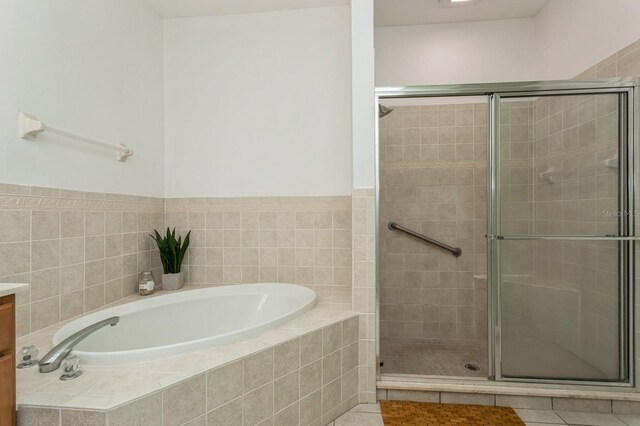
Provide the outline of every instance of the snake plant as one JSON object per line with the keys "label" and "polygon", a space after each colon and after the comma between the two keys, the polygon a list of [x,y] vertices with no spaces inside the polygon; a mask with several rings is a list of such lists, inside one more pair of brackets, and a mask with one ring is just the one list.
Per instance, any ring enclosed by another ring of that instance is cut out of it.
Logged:
{"label": "snake plant", "polygon": [[191,231],[190,230],[183,241],[181,235],[176,240],[175,233],[175,227],[172,232],[169,228],[167,228],[165,238],[154,229],[155,235],[150,235],[155,241],[158,247],[163,268],[164,274],[175,274],[181,272],[181,266],[189,244]]}

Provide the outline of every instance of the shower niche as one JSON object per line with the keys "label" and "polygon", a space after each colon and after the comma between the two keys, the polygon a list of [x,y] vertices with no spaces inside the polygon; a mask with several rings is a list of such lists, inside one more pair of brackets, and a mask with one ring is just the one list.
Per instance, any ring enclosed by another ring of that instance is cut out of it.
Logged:
{"label": "shower niche", "polygon": [[[585,82],[576,81],[449,86],[422,86],[377,89],[380,112],[378,120],[378,315],[380,378],[435,377],[502,381],[633,386],[633,261],[635,244],[634,193],[635,182],[634,125],[635,79],[618,79],[609,81]],[[449,248],[460,248],[458,257]]]}

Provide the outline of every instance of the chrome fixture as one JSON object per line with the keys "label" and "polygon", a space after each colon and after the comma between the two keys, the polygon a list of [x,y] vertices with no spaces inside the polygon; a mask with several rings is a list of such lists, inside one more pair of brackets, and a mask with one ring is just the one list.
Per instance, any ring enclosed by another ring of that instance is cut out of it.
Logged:
{"label": "chrome fixture", "polygon": [[120,319],[117,315],[88,326],[70,336],[57,345],[39,361],[39,368],[41,373],[46,373],[54,371],[58,369],[62,362],[76,345],[93,333],[102,328],[108,325],[114,326],[118,323]]}
{"label": "chrome fixture", "polygon": [[436,246],[448,251],[455,256],[458,257],[462,254],[462,250],[460,248],[451,246],[418,233],[414,231],[404,227],[394,222],[389,222],[387,227],[391,230],[396,230],[404,233],[414,237],[420,240]]}
{"label": "chrome fixture", "polygon": [[68,356],[63,362],[63,373],[60,377],[60,380],[65,381],[72,380],[82,375],[82,371],[80,369],[81,364],[80,359],[76,356]]}
{"label": "chrome fixture", "polygon": [[16,366],[19,369],[29,368],[38,364],[37,356],[39,352],[36,346],[32,345],[23,347],[17,357],[22,361]]}
{"label": "chrome fixture", "polygon": [[379,104],[379,118],[381,118],[389,114],[393,111],[393,108],[391,108],[381,104]]}

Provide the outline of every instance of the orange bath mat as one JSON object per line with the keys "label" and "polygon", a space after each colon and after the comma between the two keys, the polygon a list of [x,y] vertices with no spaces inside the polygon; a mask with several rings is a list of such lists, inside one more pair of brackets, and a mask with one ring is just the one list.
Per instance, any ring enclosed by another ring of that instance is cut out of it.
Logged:
{"label": "orange bath mat", "polygon": [[525,424],[519,417],[512,408],[504,407],[452,404],[427,403],[403,401],[388,401],[382,400],[380,404],[384,423],[385,426],[420,426],[429,425],[452,426],[473,426],[477,425],[490,426],[524,426]]}

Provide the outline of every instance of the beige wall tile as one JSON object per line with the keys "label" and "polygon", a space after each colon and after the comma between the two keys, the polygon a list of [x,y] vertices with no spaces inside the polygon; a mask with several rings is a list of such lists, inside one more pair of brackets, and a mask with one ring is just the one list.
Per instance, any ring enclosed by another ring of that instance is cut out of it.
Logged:
{"label": "beige wall tile", "polygon": [[273,350],[269,349],[250,356],[244,359],[244,365],[243,369],[244,373],[243,384],[243,392],[248,392],[273,380]]}
{"label": "beige wall tile", "polygon": [[105,232],[105,213],[99,212],[86,212],[85,215],[85,236],[99,235],[103,235]]}
{"label": "beige wall tile", "polygon": [[20,407],[17,413],[17,425],[22,426],[55,426],[60,425],[60,410],[55,408],[33,407]]}
{"label": "beige wall tile", "polygon": [[123,254],[123,234],[113,234],[105,236],[105,247],[104,251],[105,253],[105,257],[110,257],[119,256]]}
{"label": "beige wall tile", "polygon": [[[341,381],[339,378],[326,385],[322,389],[322,403],[323,421],[325,421],[324,416],[330,413],[340,405],[342,396],[341,395]],[[330,421],[330,419],[325,419]]]}
{"label": "beige wall tile", "polygon": [[32,228],[31,230],[32,234],[31,238],[35,240],[60,238],[60,212],[54,211],[33,211],[31,215],[31,224]]}
{"label": "beige wall tile", "polygon": [[206,412],[206,390],[207,382],[205,373],[164,389],[162,393],[163,409],[163,425],[172,426],[177,426],[203,414]]}
{"label": "beige wall tile", "polygon": [[278,378],[274,382],[274,386],[273,390],[274,394],[274,411],[277,412],[299,400],[300,386],[300,374],[298,370]]}
{"label": "beige wall tile", "polygon": [[137,232],[138,228],[137,218],[137,214],[134,212],[123,212],[123,232],[126,233]]}
{"label": "beige wall tile", "polygon": [[105,283],[104,288],[104,294],[105,304],[109,304],[119,300],[124,297],[123,290],[123,282],[122,278],[117,278],[119,279],[112,280]]}
{"label": "beige wall tile", "polygon": [[60,268],[54,268],[52,269],[36,271],[31,274],[31,298],[32,302],[53,297],[60,294]]}
{"label": "beige wall tile", "polygon": [[216,408],[208,412],[207,419],[207,426],[214,426],[241,425],[243,417],[243,398],[240,397],[234,400]]}
{"label": "beige wall tile", "polygon": [[80,315],[84,313],[84,290],[79,290],[73,292],[65,293],[60,296],[60,320],[63,321]]}
{"label": "beige wall tile", "polygon": [[79,237],[84,237],[84,212],[61,212],[60,215],[60,220],[61,222],[60,227],[62,238]]}
{"label": "beige wall tile", "polygon": [[495,405],[495,395],[483,394],[457,393],[441,392],[440,402],[443,403],[465,404],[484,405]]}
{"label": "beige wall tile", "polygon": [[342,355],[341,351],[336,351],[327,356],[323,357],[323,384],[327,384],[337,378],[341,375]]}
{"label": "beige wall tile", "polygon": [[[10,211],[0,210],[0,231],[8,226],[12,229],[0,232],[5,238],[0,243],[0,278],[5,280],[10,277],[17,281],[16,274],[25,274],[32,287],[26,300],[21,302],[25,307],[20,310],[17,328],[20,335],[81,314],[87,309],[94,309],[133,293],[139,267],[150,268],[151,262],[147,233],[151,222],[163,224],[165,215],[161,212],[124,212],[129,205],[123,204],[123,211],[76,211],[18,210]],[[32,195],[51,197],[61,196],[67,199],[129,201],[148,202],[140,197],[121,197],[116,194],[87,194],[47,188],[25,189],[20,195]],[[124,260],[121,256],[127,240],[126,248],[130,253],[126,263],[127,279],[123,282]],[[121,233],[125,230],[134,231],[131,238],[125,238]],[[137,233],[139,221],[144,232]],[[23,239],[25,242],[13,243],[14,239]],[[164,208],[160,202],[156,208]],[[157,262],[157,251],[153,261]]]}
{"label": "beige wall tile", "polygon": [[67,293],[84,289],[84,264],[77,264],[75,265],[64,266],[60,268],[60,293]]}
{"label": "beige wall tile", "polygon": [[299,402],[291,405],[279,412],[275,414],[274,413],[273,422],[274,425],[298,425],[300,416],[299,409]]}
{"label": "beige wall tile", "polygon": [[338,350],[342,347],[342,333],[341,324],[338,323],[322,329],[322,352],[325,356],[330,354]]}
{"label": "beige wall tile", "polygon": [[106,212],[105,215],[105,234],[119,234],[123,232],[123,212]]}
{"label": "beige wall tile", "polygon": [[96,260],[101,259],[105,257],[105,238],[102,234],[101,236],[97,236],[85,237],[85,260],[87,262]]}
{"label": "beige wall tile", "polygon": [[12,210],[0,210],[0,243],[23,241],[28,241],[30,238],[30,212],[26,211]]}
{"label": "beige wall tile", "polygon": [[273,415],[274,397],[273,384],[271,382],[248,393],[244,394],[242,403],[243,425],[254,426]]}
{"label": "beige wall tile", "polygon": [[207,408],[210,410],[218,407],[232,400],[236,399],[242,395],[242,383],[240,379],[243,374],[243,361],[240,360],[216,369],[212,370],[207,373]]}
{"label": "beige wall tile", "polygon": [[318,390],[322,387],[322,360],[318,360],[300,368],[300,396],[304,397],[309,394]]}
{"label": "beige wall tile", "polygon": [[387,391],[386,399],[391,400],[401,400],[421,402],[427,402],[436,403],[440,402],[440,392],[417,391],[395,390],[390,390]]}
{"label": "beige wall tile", "polygon": [[105,282],[105,260],[99,260],[85,263],[85,286],[88,287]]}
{"label": "beige wall tile", "polygon": [[162,392],[157,392],[149,396],[139,399],[108,412],[108,421],[110,425],[125,425],[156,426],[162,424],[163,409]]}
{"label": "beige wall tile", "polygon": [[304,366],[314,361],[321,359],[323,354],[323,335],[322,330],[319,330],[300,337],[300,365]]}
{"label": "beige wall tile", "polygon": [[104,284],[99,284],[85,288],[85,298],[84,305],[86,311],[90,311],[104,306],[105,302],[105,289]]}
{"label": "beige wall tile", "polygon": [[49,240],[33,241],[31,244],[31,253],[32,257],[31,266],[31,270],[38,270],[56,267],[60,266],[60,240]]}
{"label": "beige wall tile", "polygon": [[298,369],[300,365],[299,363],[300,359],[300,343],[299,338],[291,341],[283,343],[275,347],[274,348],[274,378],[277,379],[282,376]]}
{"label": "beige wall tile", "polygon": [[31,304],[31,332],[37,331],[60,322],[59,301],[59,297],[57,296],[32,303]]}
{"label": "beige wall tile", "polygon": [[106,412],[102,411],[73,410],[69,409],[63,409],[61,413],[61,423],[66,426],[106,426],[107,424]]}
{"label": "beige wall tile", "polygon": [[321,417],[322,413],[322,392],[323,391],[319,390],[301,399],[300,404],[300,426],[308,426],[312,424],[317,421]]}

